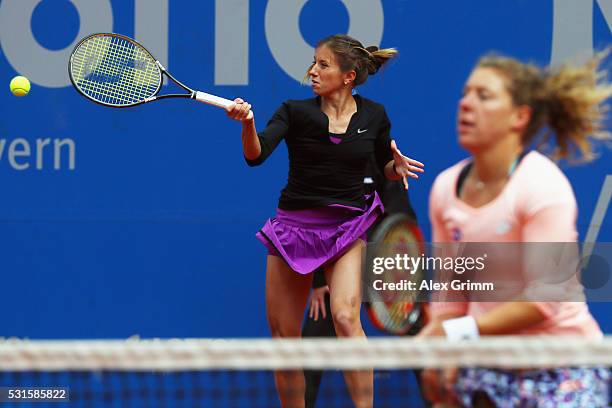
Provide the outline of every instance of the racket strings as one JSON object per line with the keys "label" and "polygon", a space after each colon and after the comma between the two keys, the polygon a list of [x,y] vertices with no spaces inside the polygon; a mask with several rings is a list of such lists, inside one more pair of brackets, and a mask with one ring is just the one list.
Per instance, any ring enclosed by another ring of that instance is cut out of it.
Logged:
{"label": "racket strings", "polygon": [[[109,82],[117,85],[117,89],[109,95],[118,98],[122,96],[127,96],[129,100],[141,100],[152,95],[155,89],[147,92],[147,88],[139,87],[133,87],[134,83],[129,80],[133,75],[134,71],[123,74],[128,68],[129,61],[134,61],[138,58],[146,58],[138,48],[123,39],[117,38],[110,38],[111,45],[108,49],[109,56],[106,60],[110,60],[115,62],[115,68],[111,74],[110,78],[120,78],[120,80]],[[116,64],[117,60],[120,64]]]}
{"label": "racket strings", "polygon": [[[116,61],[123,61],[119,68],[119,72],[115,74],[120,76],[121,80],[113,83],[117,84],[117,89],[115,93],[115,98],[126,97],[129,102],[138,101],[153,95],[157,87],[157,80],[159,75],[154,76],[152,87],[134,86],[136,83],[134,76],[137,72],[134,61],[146,61],[147,56],[139,48],[128,42],[119,38],[111,38],[112,43],[109,50],[110,58]],[[121,71],[125,71],[128,69],[132,70],[123,76]],[[131,60],[134,67],[127,66]],[[153,73],[157,74],[156,68]]]}
{"label": "racket strings", "polygon": [[88,86],[95,98],[103,102],[112,104],[121,102],[121,96],[125,89],[109,87],[109,82],[93,80],[91,74],[94,74],[100,77],[107,78],[117,76],[118,72],[114,64],[109,63],[99,64],[95,67],[95,71],[88,72],[87,65],[92,65],[99,56],[108,55],[100,59],[107,62],[115,53],[111,51],[107,43],[105,48],[102,46],[104,42],[108,43],[112,39],[108,38],[100,38],[104,41],[91,42],[91,54],[87,59],[83,80],[84,90]]}
{"label": "racket strings", "polygon": [[119,37],[106,35],[92,37],[84,41],[74,53],[71,64],[72,75],[75,83],[85,95],[100,102],[111,105],[124,106],[140,102],[156,93],[161,82],[161,72],[150,55],[139,46]]}
{"label": "racket strings", "polygon": [[100,61],[104,59],[105,50],[108,50],[108,44],[103,48],[103,44],[108,42],[110,39],[102,37],[98,38],[96,37],[95,42],[93,39],[83,43],[79,49],[79,53],[75,53],[75,60],[83,63],[79,65],[79,76],[77,82],[83,91],[90,91],[90,96],[94,96],[99,99],[105,102],[109,99],[111,90],[105,88],[106,83],[92,80],[92,74],[103,76],[110,76],[115,74],[112,70],[111,64],[101,64]]}
{"label": "racket strings", "polygon": [[[84,79],[89,84],[93,85],[93,89],[97,96],[101,98],[104,102],[112,103],[114,98],[119,98],[122,93],[126,91],[125,87],[121,87],[121,82],[97,80],[92,80],[92,74],[97,76],[94,78],[114,78],[122,75],[123,73],[119,71],[119,64],[117,64],[119,56],[117,51],[118,47],[111,48],[113,38],[103,38],[104,41],[93,42],[93,55],[100,56],[105,55],[102,59],[105,63],[98,65],[94,71],[88,72],[86,70]],[[117,90],[112,88],[107,85],[114,82],[117,86]],[[105,48],[101,46],[105,43]]]}
{"label": "racket strings", "polygon": [[[91,96],[105,103],[121,103],[121,95],[127,91],[126,87],[122,85],[120,81],[107,81],[108,78],[117,78],[124,73],[119,71],[119,67],[117,63],[117,52],[109,47],[109,38],[101,38],[102,41],[91,42],[83,45],[88,54],[81,72],[82,81],[77,81],[84,91],[91,91]],[[95,64],[95,69],[90,68]],[[103,62],[96,61],[98,59]]]}

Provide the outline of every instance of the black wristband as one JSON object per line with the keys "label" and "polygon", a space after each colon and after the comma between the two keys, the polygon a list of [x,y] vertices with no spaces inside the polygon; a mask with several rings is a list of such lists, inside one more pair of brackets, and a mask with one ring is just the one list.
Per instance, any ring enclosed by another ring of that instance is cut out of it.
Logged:
{"label": "black wristband", "polygon": [[313,277],[312,288],[314,289],[322,287],[327,285],[328,284],[325,278],[325,276],[323,268],[319,268],[313,272]]}

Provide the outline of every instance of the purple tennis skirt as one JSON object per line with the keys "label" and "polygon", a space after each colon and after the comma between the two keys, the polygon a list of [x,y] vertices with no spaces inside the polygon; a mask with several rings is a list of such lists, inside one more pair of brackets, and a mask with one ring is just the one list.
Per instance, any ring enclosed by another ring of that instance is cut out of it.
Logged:
{"label": "purple tennis skirt", "polygon": [[268,248],[269,254],[282,257],[293,270],[301,274],[309,274],[327,262],[336,258],[349,248],[353,242],[360,238],[365,239],[365,234],[368,229],[384,211],[383,205],[378,195],[374,194],[366,197],[367,205],[365,209],[335,204],[320,208],[290,211],[278,209],[276,217],[270,218],[256,235],[259,240]]}

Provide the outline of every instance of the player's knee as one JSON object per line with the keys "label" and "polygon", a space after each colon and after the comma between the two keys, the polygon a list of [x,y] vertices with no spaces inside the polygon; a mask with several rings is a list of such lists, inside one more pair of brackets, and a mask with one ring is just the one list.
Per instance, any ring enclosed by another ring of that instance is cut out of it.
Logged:
{"label": "player's knee", "polygon": [[358,309],[352,307],[346,306],[341,306],[336,310],[332,312],[334,323],[336,331],[339,336],[352,336],[358,334],[361,330],[361,326]]}

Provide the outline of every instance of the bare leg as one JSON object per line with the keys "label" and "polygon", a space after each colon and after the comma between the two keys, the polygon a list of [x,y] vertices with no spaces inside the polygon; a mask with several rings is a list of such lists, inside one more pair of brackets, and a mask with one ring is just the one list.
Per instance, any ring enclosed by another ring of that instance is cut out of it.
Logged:
{"label": "bare leg", "polygon": [[[266,299],[267,317],[271,333],[274,338],[301,337],[301,326],[312,282],[312,275],[301,275],[291,270],[284,260],[278,257],[269,255],[267,259],[266,284]],[[294,370],[275,371],[275,380],[281,403],[284,408],[302,408],[305,404],[304,400],[305,386],[303,372]]]}
{"label": "bare leg", "polygon": [[[302,338],[310,337],[319,338],[335,338],[336,336],[331,313],[329,293],[324,300],[324,307],[326,311],[326,317],[319,316],[318,322],[306,316],[302,330]],[[324,372],[321,370],[304,370],[305,384],[305,390],[306,408],[315,408],[318,394],[321,382]]]}
{"label": "bare leg", "polygon": [[[326,270],[326,278],[329,283],[332,315],[338,337],[366,337],[360,322],[362,252],[366,249],[363,240],[357,240],[347,252]],[[373,404],[373,371],[369,370],[345,371],[345,380],[355,406],[359,408],[371,408]]]}

